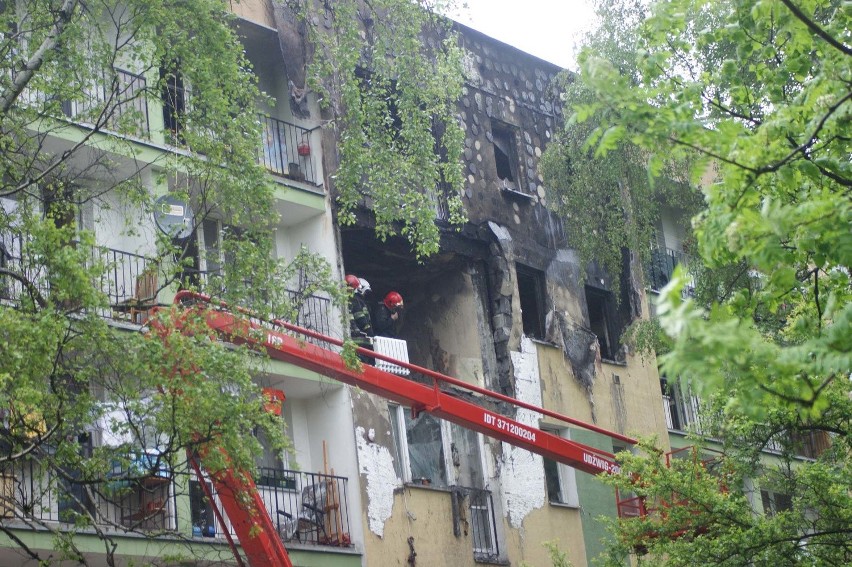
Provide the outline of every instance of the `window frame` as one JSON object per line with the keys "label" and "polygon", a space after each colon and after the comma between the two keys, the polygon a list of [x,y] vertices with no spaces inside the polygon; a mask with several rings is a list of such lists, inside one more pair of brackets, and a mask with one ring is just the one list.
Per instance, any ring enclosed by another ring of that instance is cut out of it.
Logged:
{"label": "window frame", "polygon": [[[528,338],[544,341],[546,330],[547,299],[546,278],[544,272],[526,265],[516,263],[516,284],[521,312],[522,331]],[[532,309],[525,309],[525,306],[530,307],[532,303]]]}
{"label": "window frame", "polygon": [[[494,119],[491,119],[491,138],[495,164],[495,176],[502,189],[522,193],[522,185],[523,173],[518,146],[518,128],[511,124]],[[500,175],[502,161],[507,162],[506,166],[509,170],[509,177]],[[503,144],[506,148],[500,148]]]}
{"label": "window frame", "polygon": [[[592,286],[586,285],[584,290],[586,311],[588,319],[588,328],[597,337],[600,350],[601,359],[610,362],[620,362],[617,356],[619,352],[618,343],[623,329],[617,329],[615,299],[614,294],[610,291]],[[599,334],[598,329],[603,330],[603,336]]]}
{"label": "window frame", "polygon": [[[576,469],[567,465],[546,457],[542,457],[545,479],[545,490],[548,501],[551,505],[574,508],[579,508],[579,494],[576,477]],[[556,481],[559,487],[559,495],[560,499],[553,499],[549,488],[547,463],[551,463],[556,466],[554,470],[557,476]],[[571,440],[569,428],[563,428],[549,427],[546,425],[541,425],[542,430],[565,439]]]}
{"label": "window frame", "polygon": [[475,436],[478,452],[478,460],[477,467],[481,479],[472,483],[480,486],[471,486],[466,488],[484,489],[487,476],[487,461],[485,457],[484,442],[482,434],[452,423],[444,419],[432,416],[440,425],[442,448],[442,455],[441,464],[446,482],[446,486],[436,485],[433,481],[428,484],[418,483],[412,474],[408,437],[405,428],[405,412],[410,412],[411,408],[395,403],[388,403],[388,412],[393,444],[394,468],[398,479],[404,484],[422,486],[430,486],[444,490],[457,485],[458,475],[453,460],[453,450],[455,446],[452,428],[457,427],[463,430],[471,431]]}

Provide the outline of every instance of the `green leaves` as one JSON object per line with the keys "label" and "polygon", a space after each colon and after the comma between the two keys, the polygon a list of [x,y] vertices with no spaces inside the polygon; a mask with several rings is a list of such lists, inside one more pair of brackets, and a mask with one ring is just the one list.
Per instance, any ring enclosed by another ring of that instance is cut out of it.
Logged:
{"label": "green leaves", "polygon": [[[461,51],[447,21],[436,16],[446,2],[428,3],[388,0],[367,3],[345,0],[317,13],[323,6],[305,3],[302,15],[316,49],[309,71],[311,83],[321,94],[331,115],[331,125],[338,137],[339,164],[333,176],[339,205],[338,221],[345,225],[355,221],[355,210],[366,203],[375,216],[377,237],[381,240],[398,233],[408,239],[416,256],[421,259],[438,251],[439,233],[435,220],[433,201],[448,195],[459,195],[462,189],[461,157],[463,133],[456,117],[456,103],[461,98],[462,80]],[[461,224],[458,207],[451,221]],[[325,27],[315,25],[325,20]]]}
{"label": "green leaves", "polygon": [[[850,395],[849,370],[852,366],[852,288],[850,280],[852,208],[848,136],[852,99],[852,61],[848,54],[849,13],[841,3],[824,0],[801,2],[678,0],[652,3],[646,17],[617,36],[635,38],[618,60],[636,61],[635,68],[613,78],[614,65],[594,59],[601,50],[595,43],[580,57],[582,79],[596,105],[582,114],[601,135],[594,139],[602,159],[595,162],[602,169],[612,152],[623,152],[627,146],[613,148],[613,140],[622,136],[636,146],[654,176],[666,177],[657,156],[698,154],[688,179],[699,180],[704,203],[692,222],[701,263],[696,298],[683,299],[684,273],[676,271],[672,283],[662,292],[657,313],[672,348],[660,358],[665,375],[688,383],[711,408],[701,419],[725,451],[722,468],[731,471],[730,491],[721,491],[718,482],[664,467],[650,444],[647,457],[625,457],[626,479],[614,479],[626,490],[637,490],[656,503],[682,494],[688,505],[617,526],[619,541],[613,545],[612,565],[639,548],[650,550],[650,563],[677,565],[708,564],[730,565],[847,564],[852,558],[847,542],[850,536],[848,510],[835,507],[824,495],[836,495],[841,506],[848,506]],[[792,496],[789,511],[754,514],[762,506],[739,489],[744,484]],[[832,431],[831,444],[814,463],[793,459],[803,441]],[[761,453],[771,442],[780,444],[781,454],[774,463]],[[602,2],[606,13],[618,14],[624,2]],[[560,160],[575,167],[578,154],[565,153]],[[602,23],[602,30],[619,29],[620,21]]]}

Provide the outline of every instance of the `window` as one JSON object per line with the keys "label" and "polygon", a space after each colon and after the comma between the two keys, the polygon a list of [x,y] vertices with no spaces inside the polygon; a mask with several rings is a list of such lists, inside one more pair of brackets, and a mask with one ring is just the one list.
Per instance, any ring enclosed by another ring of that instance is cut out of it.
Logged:
{"label": "window", "polygon": [[518,291],[522,316],[523,332],[527,337],[543,340],[545,333],[545,280],[543,272],[518,264],[516,268]]}
{"label": "window", "polygon": [[760,489],[763,511],[766,516],[773,516],[783,511],[792,510],[792,501],[789,495],[770,490]]}
{"label": "window", "polygon": [[185,126],[185,117],[187,108],[186,101],[186,92],[182,75],[172,65],[170,69],[164,68],[159,69],[162,82],[163,122],[164,128],[171,133],[171,143],[184,144],[182,132]]}
{"label": "window", "polygon": [[616,360],[618,353],[618,344],[620,337],[620,329],[615,326],[615,306],[612,292],[592,287],[586,285],[585,290],[589,322],[589,328],[596,336],[599,342],[601,357],[607,360]]}
{"label": "window", "polygon": [[[481,448],[482,438],[480,434],[457,425],[444,421],[424,412],[415,419],[411,418],[410,409],[390,403],[388,407],[394,442],[394,467],[398,477],[405,482],[440,488],[454,487],[452,491],[453,507],[465,506],[468,512],[466,524],[472,538],[474,558],[484,560],[493,560],[499,556],[495,518],[491,492],[485,488],[484,465]],[[460,529],[458,522],[453,529]]]}
{"label": "window", "polygon": [[484,477],[480,435],[473,431],[444,421],[424,412],[419,415],[416,419],[412,419],[410,409],[390,403],[389,411],[394,440],[394,467],[399,478],[406,482],[441,488],[445,488],[451,485],[480,489],[484,487]]}
{"label": "window", "polygon": [[503,188],[514,191],[518,191],[520,187],[518,156],[515,129],[507,124],[491,121],[494,156],[497,176]]}
{"label": "window", "polygon": [[[546,486],[548,499],[550,503],[562,504],[570,506],[578,506],[579,504],[575,473],[573,468],[544,457],[543,460]],[[564,429],[562,430],[552,430],[549,432],[564,438],[569,438],[569,430]]]}

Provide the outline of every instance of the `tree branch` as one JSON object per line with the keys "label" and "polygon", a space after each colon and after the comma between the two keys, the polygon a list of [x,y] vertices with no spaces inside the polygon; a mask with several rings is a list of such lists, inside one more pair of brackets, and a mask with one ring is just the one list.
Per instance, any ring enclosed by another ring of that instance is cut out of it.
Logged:
{"label": "tree branch", "polygon": [[812,20],[805,15],[800,9],[789,0],[780,0],[791,12],[815,34],[840,51],[847,56],[852,55],[852,49],[842,44],[834,38]]}
{"label": "tree branch", "polygon": [[69,23],[78,4],[78,0],[65,0],[60,8],[55,12],[56,16],[53,27],[37,50],[25,64],[23,70],[16,74],[9,90],[0,97],[0,113],[6,114],[35,74],[41,67],[48,53],[57,47],[60,37],[68,23]]}

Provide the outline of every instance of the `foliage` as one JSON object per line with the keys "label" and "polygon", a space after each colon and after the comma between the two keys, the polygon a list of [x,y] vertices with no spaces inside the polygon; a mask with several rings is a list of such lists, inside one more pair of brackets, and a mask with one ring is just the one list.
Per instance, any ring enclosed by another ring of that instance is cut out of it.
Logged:
{"label": "foliage", "polygon": [[[592,138],[604,149],[630,143],[653,155],[693,158],[692,182],[702,181],[705,209],[693,220],[697,252],[707,270],[722,270],[725,274],[702,289],[704,303],[681,296],[688,275],[678,269],[658,308],[661,326],[673,342],[671,351],[662,358],[664,372],[688,382],[713,404],[714,436],[722,441],[724,483],[687,463],[665,468],[652,444],[645,444],[649,457],[624,456],[625,477],[616,480],[659,506],[648,521],[624,521],[618,528],[621,542],[613,550],[612,565],[633,550],[651,551],[648,562],[679,565],[706,563],[729,565],[848,564],[852,558],[849,542],[850,449],[849,445],[852,294],[849,277],[852,247],[848,125],[852,102],[852,50],[848,45],[849,14],[840,1],[701,1],[654,2],[636,28],[635,72],[624,74],[618,66],[587,49],[581,56],[582,80],[595,95],[583,112],[594,117]],[[753,482],[791,496],[790,509],[776,514],[758,514],[747,489]],[[814,461],[794,460],[791,455],[803,435],[831,433],[831,446]],[[775,461],[764,459],[769,439],[782,443],[782,451]],[[662,501],[685,502],[685,506],[662,506]]]}
{"label": "foliage", "polygon": [[309,84],[318,92],[336,134],[339,165],[333,176],[338,196],[338,219],[341,224],[354,224],[358,208],[366,202],[374,213],[377,236],[382,240],[399,232],[408,239],[418,259],[438,251],[439,232],[434,222],[434,200],[444,197],[440,183],[449,188],[451,219],[456,225],[464,221],[459,194],[462,189],[461,157],[463,134],[455,112],[462,88],[461,53],[449,21],[437,14],[445,11],[451,2],[427,0],[416,2],[401,0],[314,2],[308,0],[290,3],[305,21],[314,50],[309,69]]}
{"label": "foliage", "polygon": [[[647,262],[663,207],[670,207],[687,219],[699,210],[702,199],[689,178],[690,158],[684,155],[674,159],[647,150],[622,137],[621,126],[603,129],[593,113],[598,95],[583,82],[568,74],[561,76],[562,101],[573,111],[563,130],[558,131],[542,157],[542,170],[551,192],[550,207],[563,219],[569,244],[577,249],[584,264],[594,261],[612,277],[612,285],[617,297],[624,263],[623,252],[626,247],[639,253]],[[597,8],[602,25],[586,37],[585,45],[628,77],[636,75],[636,62],[632,56],[637,38],[631,27],[643,13],[641,3],[624,2],[615,4],[603,3]]]}
{"label": "foliage", "polygon": [[[726,407],[727,395],[716,396],[713,413],[705,414],[701,422],[709,425],[712,436],[722,439],[721,453],[698,442],[695,451],[685,450],[667,467],[654,442],[649,440],[640,445],[645,454],[619,454],[624,473],[607,481],[619,486],[623,494],[631,492],[644,498],[651,513],[644,519],[621,519],[614,527],[618,539],[610,544],[604,565],[622,565],[626,555],[633,553],[647,554],[641,562],[652,565],[833,565],[848,564],[852,554],[850,542],[850,495],[847,489],[852,478],[849,457],[849,423],[852,409],[846,389],[834,382],[824,393],[831,401],[831,412],[811,421],[802,421],[795,411],[778,404],[767,410],[767,419],[759,423],[744,414]],[[814,461],[806,461],[795,455],[801,454],[810,435],[820,431],[833,431],[832,445]],[[768,458],[765,451],[771,447],[778,455]]]}

